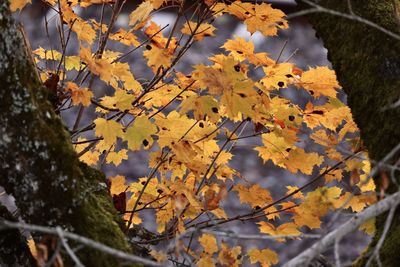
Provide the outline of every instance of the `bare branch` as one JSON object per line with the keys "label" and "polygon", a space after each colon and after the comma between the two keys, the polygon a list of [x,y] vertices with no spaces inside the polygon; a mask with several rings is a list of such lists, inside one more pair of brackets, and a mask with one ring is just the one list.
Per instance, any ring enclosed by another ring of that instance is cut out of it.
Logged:
{"label": "bare branch", "polygon": [[258,234],[242,234],[231,232],[218,231],[214,230],[206,229],[202,229],[201,232],[215,235],[220,236],[236,239],[255,240],[267,240],[288,239],[295,239],[304,238],[317,239],[321,238],[321,235],[316,234],[312,234],[290,235],[275,235],[277,236]]}
{"label": "bare branch", "polygon": [[147,266],[152,266],[156,267],[165,266],[172,266],[166,263],[158,263],[154,261],[150,260],[131,254],[118,250],[100,243],[88,238],[72,233],[65,231],[60,228],[59,229],[55,228],[35,225],[17,222],[13,222],[5,220],[1,220],[0,223],[0,229],[4,228],[21,229],[28,230],[33,232],[37,232],[55,235],[60,236],[60,235],[68,239],[73,240],[84,245],[113,256],[120,259],[126,260],[132,262],[141,263]]}
{"label": "bare branch", "polygon": [[61,228],[61,227],[58,226],[55,228],[58,235],[63,246],[67,252],[68,254],[74,262],[76,267],[84,267],[84,266],[81,262],[77,256],[73,251],[68,244],[66,239],[64,238],[64,234]]}
{"label": "bare branch", "polygon": [[397,40],[400,40],[400,35],[397,34],[391,31],[386,29],[375,23],[371,21],[356,15],[352,14],[348,14],[340,12],[330,9],[328,9],[313,2],[306,0],[300,0],[302,1],[313,7],[314,7],[314,11],[308,12],[306,13],[326,13],[331,15],[340,17],[359,22],[367,25],[380,31],[393,38]]}
{"label": "bare branch", "polygon": [[374,258],[375,258],[379,266],[383,266],[382,265],[379,258],[379,252],[387,236],[389,230],[392,223],[395,212],[397,205],[396,205],[391,208],[385,223],[383,232],[373,252],[366,265],[366,267],[370,266]]}
{"label": "bare branch", "polygon": [[375,217],[396,206],[400,203],[400,192],[398,192],[384,199],[369,207],[363,211],[353,216],[353,218],[349,220],[345,223],[336,229],[332,231],[308,249],[304,251],[284,265],[284,267],[305,266],[313,259],[326,250],[330,246],[334,244],[335,240],[339,239],[359,228],[361,225],[370,219]]}
{"label": "bare branch", "polygon": [[335,240],[334,247],[334,251],[335,263],[336,267],[342,267],[341,261],[340,258],[340,250],[339,252],[340,246],[340,240],[339,238]]}

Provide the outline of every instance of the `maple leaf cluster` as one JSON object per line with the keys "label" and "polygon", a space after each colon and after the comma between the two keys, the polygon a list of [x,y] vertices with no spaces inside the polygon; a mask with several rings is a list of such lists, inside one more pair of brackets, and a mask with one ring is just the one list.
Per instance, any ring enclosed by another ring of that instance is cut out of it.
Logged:
{"label": "maple leaf cluster", "polygon": [[[267,52],[257,52],[252,42],[240,37],[229,38],[222,46],[225,52],[209,56],[207,65],[199,64],[183,73],[176,69],[180,59],[194,44],[216,35],[213,23],[223,16],[230,15],[244,23],[251,34],[258,32],[267,37],[276,35],[289,26],[284,13],[266,3],[246,3],[239,1],[217,3],[209,0],[187,7],[181,1],[144,0],[130,13],[128,25],[118,28],[112,19],[108,25],[101,20],[86,20],[78,16],[75,10],[99,4],[114,7],[114,17],[123,9],[108,0],[67,1],[43,0],[56,11],[62,27],[66,28],[63,50],[59,51],[40,47],[33,51],[43,80],[51,73],[59,75],[60,81],[58,85],[63,93],[63,102],[58,109],[63,110],[75,106],[81,110],[95,108],[96,118],[88,125],[71,129],[72,141],[81,161],[93,166],[112,163],[116,168],[133,153],[147,151],[149,175],[145,177],[126,177],[119,175],[110,178],[110,191],[116,208],[124,219],[128,229],[140,224],[146,227],[148,218],[141,215],[151,209],[157,226],[157,240],[139,240],[149,243],[177,238],[174,257],[188,256],[199,266],[239,266],[246,256],[249,261],[266,267],[279,262],[278,254],[269,248],[252,248],[246,251],[240,246],[230,247],[227,241],[210,233],[196,234],[200,246],[194,250],[186,235],[189,228],[200,230],[240,220],[258,227],[259,233],[275,236],[289,236],[301,238],[303,231],[320,228],[327,213],[343,208],[358,212],[375,201],[373,181],[369,178],[370,164],[358,141],[349,146],[348,139],[358,132],[349,108],[337,98],[340,87],[334,71],[322,65],[303,70],[291,63],[273,59]],[[269,189],[249,182],[231,163],[232,158],[244,156],[233,153],[235,144],[246,138],[258,139],[254,148],[263,162],[270,162],[294,174],[313,175],[308,183],[302,186],[287,185],[287,191],[274,199]],[[169,35],[164,34],[164,27],[151,20],[152,14],[161,8],[179,8],[178,18]],[[146,80],[136,78],[127,59],[131,53],[141,53],[154,77]],[[309,94],[310,102],[304,107],[285,97],[282,91],[303,90]],[[249,208],[247,213],[233,215],[223,206],[234,194],[242,206]],[[75,35],[79,43],[79,52],[66,56],[67,35]],[[94,86],[93,79],[98,79],[112,90],[112,95],[106,95]],[[114,51],[106,49],[106,42],[115,42],[123,45],[126,50]],[[22,9],[30,0],[11,0],[12,10]],[[313,151],[303,145],[305,133],[310,133],[307,138],[320,148]],[[166,259],[165,251],[152,250],[152,256],[161,261]],[[58,63],[56,69],[45,68],[50,61]],[[286,238],[277,238],[277,242],[285,242]],[[253,71],[263,74],[258,79]],[[348,153],[343,153],[343,147],[348,147]],[[242,134],[251,131],[249,135]]]}

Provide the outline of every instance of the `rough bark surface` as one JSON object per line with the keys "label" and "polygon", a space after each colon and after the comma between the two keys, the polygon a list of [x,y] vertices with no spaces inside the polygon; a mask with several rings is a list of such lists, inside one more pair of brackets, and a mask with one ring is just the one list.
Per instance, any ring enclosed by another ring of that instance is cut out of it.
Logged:
{"label": "rough bark surface", "polygon": [[[362,139],[369,152],[369,157],[378,162],[400,142],[400,108],[382,110],[382,108],[394,103],[400,99],[400,42],[385,34],[362,23],[334,16],[324,13],[318,13],[307,16],[327,49],[329,58],[341,84],[348,96],[348,104],[352,111],[355,120],[360,129]],[[394,3],[399,0],[351,0],[353,11],[357,15],[373,22],[395,33],[399,33],[399,23],[395,16]],[[397,250],[400,245],[400,213],[398,210],[388,236],[382,248],[380,255],[383,266],[398,266],[400,255]],[[322,6],[345,13],[349,13],[347,1],[326,0],[319,2]],[[374,247],[382,232],[386,214],[377,218],[377,232],[370,247]],[[398,191],[397,186],[393,185],[387,191]],[[309,7],[299,0],[297,1],[303,9]],[[364,267],[365,259],[361,259],[357,264]],[[375,182],[379,185],[381,181],[381,177],[375,177]],[[399,159],[399,152],[393,159]]]}
{"label": "rough bark surface", "polygon": [[[0,185],[4,187],[7,193],[14,195],[21,217],[28,223],[51,226],[62,226],[69,230],[115,248],[128,252],[131,249],[120,227],[121,221],[114,208],[106,187],[105,178],[103,174],[79,162],[70,142],[68,134],[58,116],[53,112],[52,107],[46,99],[46,92],[39,80],[26,52],[20,35],[11,16],[8,5],[8,1],[0,1],[0,146]],[[114,266],[118,263],[113,257],[85,248],[78,252],[79,257],[86,266]]]}

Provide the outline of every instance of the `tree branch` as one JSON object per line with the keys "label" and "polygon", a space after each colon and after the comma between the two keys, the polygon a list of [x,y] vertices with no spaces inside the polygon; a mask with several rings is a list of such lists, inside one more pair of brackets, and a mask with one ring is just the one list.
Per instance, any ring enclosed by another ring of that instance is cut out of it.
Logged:
{"label": "tree branch", "polygon": [[353,216],[353,218],[348,221],[338,228],[332,231],[308,249],[304,251],[284,265],[284,267],[307,266],[308,263],[326,250],[332,245],[334,244],[336,240],[341,238],[357,229],[364,223],[370,219],[375,217],[385,212],[400,203],[400,192],[398,192],[384,199],[369,207],[363,211]]}
{"label": "tree branch", "polygon": [[65,238],[72,240],[84,245],[92,248],[99,251],[113,256],[113,257],[133,262],[141,263],[147,266],[152,266],[156,267],[165,266],[170,266],[143,258],[138,256],[121,251],[105,245],[88,238],[63,230],[59,227],[48,227],[17,222],[14,222],[6,220],[2,220],[0,223],[0,229],[22,229],[27,230],[32,232],[36,232],[54,235],[58,236],[65,241]]}

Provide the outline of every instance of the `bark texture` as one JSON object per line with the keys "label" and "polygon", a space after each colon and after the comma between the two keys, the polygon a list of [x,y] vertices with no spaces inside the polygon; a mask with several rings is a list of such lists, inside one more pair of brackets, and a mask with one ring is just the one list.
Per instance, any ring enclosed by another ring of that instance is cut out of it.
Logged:
{"label": "bark texture", "polygon": [[[369,157],[378,162],[400,142],[400,108],[382,110],[382,108],[394,103],[400,99],[400,41],[362,23],[334,16],[324,13],[318,13],[307,16],[319,36],[323,41],[325,46],[328,50],[328,56],[341,84],[348,96],[348,104],[352,111],[355,120],[360,129],[362,139],[369,152]],[[355,14],[373,22],[395,33],[399,33],[399,22],[396,18],[394,4],[400,4],[398,0],[351,0],[352,7]],[[396,252],[400,244],[400,212],[397,211],[389,234],[382,248],[380,255],[383,266],[397,266],[400,259],[400,254]],[[347,1],[329,0],[319,1],[322,6],[345,13],[349,13]],[[386,214],[377,218],[377,232],[370,247],[374,247],[382,232]],[[393,192],[399,190],[393,183],[388,190]],[[357,264],[364,267],[365,259],[360,259]],[[308,6],[298,0],[299,5],[305,10]],[[379,188],[381,177],[375,177],[375,181]],[[395,160],[399,159],[399,153],[392,158]]]}
{"label": "bark texture", "polygon": [[[103,174],[79,162],[70,142],[69,136],[60,119],[53,111],[51,104],[46,99],[46,91],[40,82],[25,50],[24,44],[11,16],[8,5],[8,1],[0,1],[0,139],[0,184],[7,192],[15,197],[20,216],[28,223],[51,226],[62,226],[69,230],[120,250],[130,253],[131,249],[120,227],[121,221],[114,208],[106,186],[105,179]],[[78,251],[78,256],[86,266],[117,266],[117,261],[112,257],[87,248]]]}

